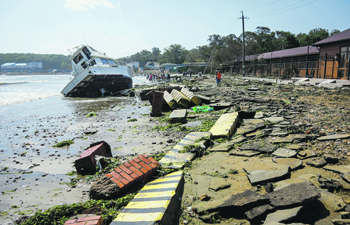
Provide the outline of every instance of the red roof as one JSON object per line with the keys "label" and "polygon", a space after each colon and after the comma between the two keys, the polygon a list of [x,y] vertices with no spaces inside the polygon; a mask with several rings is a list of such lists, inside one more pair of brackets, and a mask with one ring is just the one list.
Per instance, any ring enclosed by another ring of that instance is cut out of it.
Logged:
{"label": "red roof", "polygon": [[[300,47],[282,50],[276,51],[270,52],[263,53],[255,55],[250,55],[245,57],[246,62],[247,61],[251,61],[255,59],[255,58],[260,59],[271,59],[271,55],[273,60],[275,58],[280,58],[291,57],[296,56],[307,55],[308,47],[308,46],[302,46],[304,47]],[[309,47],[309,55],[315,54],[319,54],[319,50],[316,48],[318,47],[310,46]],[[236,59],[235,61],[242,61],[242,58],[238,58],[240,59]]]}
{"label": "red roof", "polygon": [[350,28],[344,31],[334,35],[322,40],[315,43],[312,45],[317,46],[327,44],[335,42],[350,40]]}

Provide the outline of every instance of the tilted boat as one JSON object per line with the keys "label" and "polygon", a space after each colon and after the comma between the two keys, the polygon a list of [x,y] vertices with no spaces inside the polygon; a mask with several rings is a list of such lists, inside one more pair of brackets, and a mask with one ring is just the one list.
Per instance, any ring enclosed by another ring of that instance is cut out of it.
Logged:
{"label": "tilted boat", "polygon": [[132,68],[128,66],[121,66],[114,62],[112,58],[107,56],[105,53],[101,53],[88,45],[80,45],[74,48],[75,51],[70,58],[73,71],[72,70],[73,79],[65,86],[61,92],[66,97],[95,97],[111,95],[122,90],[132,88]]}

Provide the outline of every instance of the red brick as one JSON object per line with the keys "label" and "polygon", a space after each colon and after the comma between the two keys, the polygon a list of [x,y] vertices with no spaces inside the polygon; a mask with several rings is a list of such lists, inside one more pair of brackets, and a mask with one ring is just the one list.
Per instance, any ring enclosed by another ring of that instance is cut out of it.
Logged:
{"label": "red brick", "polygon": [[138,182],[140,178],[140,176],[136,175],[138,174],[133,173],[129,175],[135,180],[133,181]]}
{"label": "red brick", "polygon": [[118,167],[114,169],[117,173],[121,173],[123,171]]}
{"label": "red brick", "polygon": [[114,176],[111,174],[106,174],[107,177],[112,178]]}
{"label": "red brick", "polygon": [[128,168],[123,165],[121,165],[120,168],[121,169],[126,173],[130,175],[132,172],[132,171],[128,169]]}
{"label": "red brick", "polygon": [[136,157],[136,158],[133,159],[134,161],[138,163],[142,161]]}
{"label": "red brick", "polygon": [[149,160],[157,166],[159,166],[159,162],[158,162],[151,157],[149,157],[148,160]]}
{"label": "red brick", "polygon": [[83,217],[78,219],[77,222],[88,221],[94,220],[98,220],[102,217],[100,216],[94,216],[92,217]]}
{"label": "red brick", "polygon": [[[140,167],[140,171],[145,175],[146,174],[148,174],[148,170],[142,167],[141,169]],[[146,177],[145,176],[145,178],[146,178]]]}
{"label": "red brick", "polygon": [[138,163],[143,167],[149,171],[153,170],[152,169],[151,167],[147,165],[143,162]]}
{"label": "red brick", "polygon": [[128,180],[124,179],[119,181],[121,182],[126,185],[124,186],[127,187],[131,184],[130,183]]}
{"label": "red brick", "polygon": [[141,155],[137,157],[147,164],[151,163],[150,162],[150,161]]}
{"label": "red brick", "polygon": [[121,190],[124,186],[125,188],[125,184],[124,184],[115,178],[113,177],[112,176],[111,180],[116,183],[119,187]]}
{"label": "red brick", "polygon": [[151,163],[147,165],[149,166],[153,169],[152,170],[157,168],[157,166],[155,164]]}
{"label": "red brick", "polygon": [[123,166],[126,166],[128,168],[132,166],[129,162],[127,162],[123,164],[125,165]]}
{"label": "red brick", "polygon": [[118,180],[122,180],[125,179],[121,176],[119,175],[121,174],[119,174],[114,171],[111,172],[111,173],[113,176],[114,177]]}
{"label": "red brick", "polygon": [[132,160],[128,161],[137,169],[140,169],[141,167],[138,163]]}
{"label": "red brick", "polygon": [[121,177],[122,176],[132,184],[134,183],[134,179],[124,172],[120,173]]}
{"label": "red brick", "polygon": [[64,223],[64,225],[68,225],[73,224],[76,222],[76,219],[72,219],[74,220],[69,220]]}
{"label": "red brick", "polygon": [[134,167],[130,167],[130,171],[131,169],[136,175],[140,176],[140,177],[142,181],[143,173]]}

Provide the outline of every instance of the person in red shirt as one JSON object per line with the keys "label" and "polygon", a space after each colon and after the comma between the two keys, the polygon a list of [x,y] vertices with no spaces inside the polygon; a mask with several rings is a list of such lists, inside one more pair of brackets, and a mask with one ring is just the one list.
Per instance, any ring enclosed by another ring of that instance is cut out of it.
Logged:
{"label": "person in red shirt", "polygon": [[216,78],[216,82],[218,87],[219,86],[221,82],[221,74],[219,69],[217,69]]}

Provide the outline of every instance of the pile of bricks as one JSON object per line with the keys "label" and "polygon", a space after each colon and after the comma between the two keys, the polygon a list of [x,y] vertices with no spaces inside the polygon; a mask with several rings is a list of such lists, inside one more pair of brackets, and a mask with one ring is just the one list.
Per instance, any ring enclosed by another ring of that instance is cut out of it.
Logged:
{"label": "pile of bricks", "polygon": [[115,170],[110,173],[105,175],[108,177],[119,186],[121,192],[125,190],[130,186],[139,181],[141,181],[146,178],[150,176],[155,172],[156,172],[156,169],[159,164],[157,161],[150,157],[144,154],[142,154],[135,158],[114,169]]}
{"label": "pile of bricks", "polygon": [[76,219],[66,221],[64,224],[65,225],[103,225],[103,223],[102,216],[94,216],[92,217],[84,217]]}

